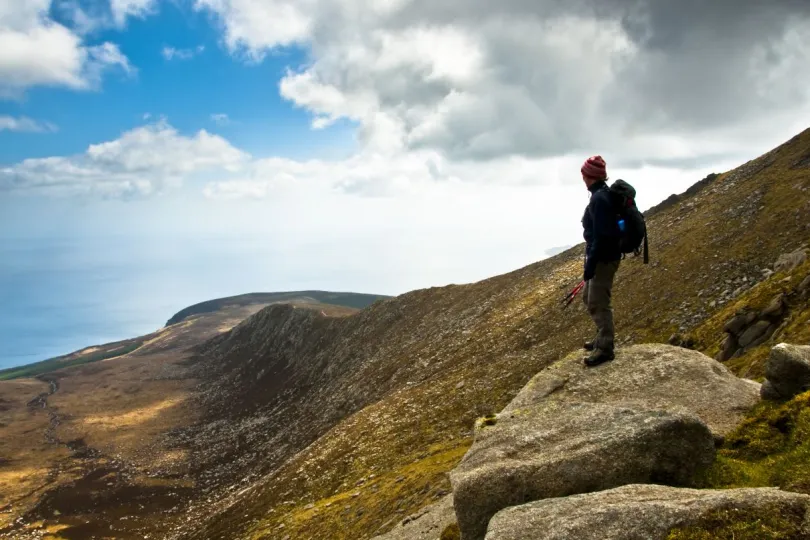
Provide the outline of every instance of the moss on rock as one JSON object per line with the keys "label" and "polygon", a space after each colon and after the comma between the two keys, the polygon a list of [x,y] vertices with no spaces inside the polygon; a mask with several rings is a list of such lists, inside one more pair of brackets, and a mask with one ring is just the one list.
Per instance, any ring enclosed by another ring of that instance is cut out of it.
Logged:
{"label": "moss on rock", "polygon": [[770,508],[766,507],[754,509],[741,509],[735,508],[713,511],[703,516],[699,523],[690,526],[674,529],[668,535],[666,540],[792,540],[800,537],[802,524],[804,516],[797,512],[792,512],[776,507]]}
{"label": "moss on rock", "polygon": [[496,425],[497,421],[497,416],[493,415],[489,415],[481,419],[480,424],[483,427],[487,427]]}
{"label": "moss on rock", "polygon": [[457,523],[453,523],[445,528],[441,533],[440,540],[461,540],[461,535],[459,527]]}
{"label": "moss on rock", "polygon": [[778,486],[783,489],[810,494],[810,392],[806,392],[785,403],[762,402],[756,406],[738,428],[727,437],[713,465],[701,475],[698,483],[701,487],[716,488]]}

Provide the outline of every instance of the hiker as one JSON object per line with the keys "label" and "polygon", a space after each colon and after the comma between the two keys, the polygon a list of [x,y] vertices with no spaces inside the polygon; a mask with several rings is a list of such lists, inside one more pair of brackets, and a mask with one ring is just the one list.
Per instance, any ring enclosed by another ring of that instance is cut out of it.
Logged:
{"label": "hiker", "polygon": [[589,313],[597,328],[597,335],[594,341],[585,343],[584,348],[592,353],[585,361],[585,365],[591,367],[614,359],[614,325],[611,299],[613,282],[622,258],[621,235],[612,196],[607,184],[606,164],[602,156],[595,156],[586,160],[581,169],[582,178],[591,195],[582,220],[586,245],[586,257],[583,276],[585,283],[582,296]]}

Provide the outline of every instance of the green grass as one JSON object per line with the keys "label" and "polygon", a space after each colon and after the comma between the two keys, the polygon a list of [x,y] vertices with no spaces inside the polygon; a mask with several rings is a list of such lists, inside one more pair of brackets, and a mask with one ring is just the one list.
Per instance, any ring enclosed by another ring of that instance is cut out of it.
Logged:
{"label": "green grass", "polygon": [[802,521],[804,517],[801,513],[788,511],[775,507],[771,508],[743,509],[735,508],[713,511],[703,516],[698,524],[672,530],[667,537],[668,540],[791,540],[800,537]]}
{"label": "green grass", "polygon": [[782,489],[810,494],[810,392],[806,392],[783,404],[765,401],[757,405],[739,427],[728,436],[719,452],[715,463],[697,479],[699,487],[710,488],[728,488],[778,486]]}
{"label": "green grass", "polygon": [[[738,428],[727,437],[713,465],[707,470],[699,473],[697,487],[719,489],[777,486],[785,490],[810,494],[810,392],[806,392],[785,403],[763,401],[756,406]],[[804,513],[774,506],[747,510],[737,508],[714,511],[702,517],[699,523],[671,531],[666,540],[732,539],[737,540],[777,540],[799,538]]]}
{"label": "green grass", "polygon": [[30,378],[49,373],[61,369],[74,366],[96,362],[121,356],[128,354],[138,349],[143,343],[143,341],[136,341],[118,348],[103,350],[69,359],[62,357],[51,359],[36,363],[20,367],[12,368],[0,371],[0,381],[10,380],[22,378]]}

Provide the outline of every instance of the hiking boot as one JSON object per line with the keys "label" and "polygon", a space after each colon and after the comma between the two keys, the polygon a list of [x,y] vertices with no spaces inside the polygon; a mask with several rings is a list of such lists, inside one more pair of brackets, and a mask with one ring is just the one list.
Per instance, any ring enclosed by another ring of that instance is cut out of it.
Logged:
{"label": "hiking boot", "polygon": [[596,349],[584,362],[587,367],[594,367],[606,362],[611,361],[615,358],[614,350],[606,350]]}
{"label": "hiking boot", "polygon": [[584,342],[583,348],[587,351],[594,351],[595,347],[595,341]]}

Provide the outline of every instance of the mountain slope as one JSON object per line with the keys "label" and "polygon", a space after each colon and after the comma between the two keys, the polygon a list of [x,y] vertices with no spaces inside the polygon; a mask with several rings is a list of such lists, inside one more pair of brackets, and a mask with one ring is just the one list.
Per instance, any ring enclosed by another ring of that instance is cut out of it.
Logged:
{"label": "mountain slope", "polygon": [[[471,285],[426,289],[377,303],[352,317],[337,320],[274,305],[204,347],[194,363],[203,380],[199,402],[207,420],[178,436],[178,443],[190,449],[211,502],[192,506],[191,515],[211,516],[192,530],[177,531],[182,538],[366,538],[390,529],[398,520],[445,494],[450,487],[445,476],[469,447],[474,419],[504,406],[535,373],[591,337],[592,325],[579,304],[561,312],[558,299],[581,277],[581,244],[541,263]],[[701,334],[701,346],[712,349],[724,338],[719,327],[702,324],[742,297],[750,287],[765,280],[764,271],[782,254],[802,246],[810,237],[810,129],[776,149],[732,171],[705,179],[694,189],[648,212],[652,264],[628,258],[619,271],[614,296],[619,344],[666,341],[674,334]]]}

